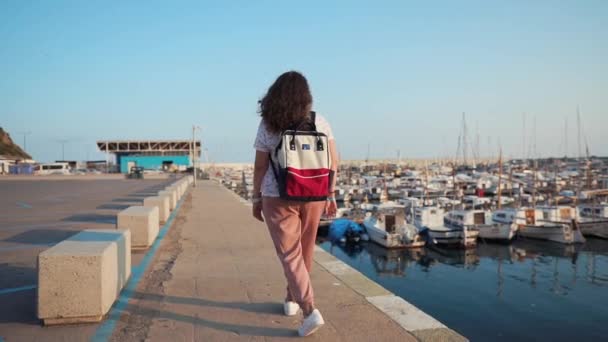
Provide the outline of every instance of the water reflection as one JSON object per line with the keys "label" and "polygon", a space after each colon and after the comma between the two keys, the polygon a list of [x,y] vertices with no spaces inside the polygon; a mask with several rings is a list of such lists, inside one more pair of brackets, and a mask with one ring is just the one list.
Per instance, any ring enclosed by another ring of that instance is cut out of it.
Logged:
{"label": "water reflection", "polygon": [[[608,335],[608,325],[597,324],[608,321],[608,265],[608,241],[589,239],[585,244],[570,246],[542,241],[520,240],[505,245],[480,243],[476,248],[467,250],[433,249],[389,250],[372,243],[363,243],[359,245],[332,245],[328,242],[322,242],[321,246],[397,295],[402,297],[472,340],[490,340],[497,341],[530,340],[542,331],[542,340],[599,340]],[[458,308],[471,308],[464,311]]]}
{"label": "water reflection", "polygon": [[[357,260],[359,264],[369,261],[378,277],[406,277],[407,269],[417,265],[422,272],[431,272],[436,265],[445,265],[474,271],[482,261],[495,267],[497,290],[496,294],[500,296],[506,278],[529,284],[532,288],[536,288],[540,282],[550,281],[551,291],[557,294],[564,294],[579,281],[583,280],[598,286],[608,286],[608,271],[607,267],[608,241],[590,239],[588,243],[581,245],[568,245],[532,240],[519,240],[509,244],[493,244],[481,243],[472,249],[447,249],[435,247],[396,250],[387,249],[373,243],[349,244],[332,245],[325,241],[331,254],[336,254],[336,249],[353,260]],[[514,266],[516,271],[511,270],[505,273],[505,268],[513,269]]]}

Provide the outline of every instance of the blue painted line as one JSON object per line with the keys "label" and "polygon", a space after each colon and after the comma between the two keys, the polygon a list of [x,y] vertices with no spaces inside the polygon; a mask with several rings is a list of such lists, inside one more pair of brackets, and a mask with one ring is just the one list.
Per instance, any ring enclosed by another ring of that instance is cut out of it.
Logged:
{"label": "blue painted line", "polygon": [[[0,295],[8,294],[18,292],[35,289],[37,288],[37,285],[26,285],[28,286],[24,286],[13,288],[0,289]],[[1,339],[0,342],[2,342]]]}
{"label": "blue painted line", "polygon": [[16,202],[16,205],[22,208],[28,209],[32,209],[33,207],[30,205],[26,203],[22,202]]}
{"label": "blue painted line", "polygon": [[130,279],[121,293],[118,299],[114,304],[109,313],[106,321],[105,321],[99,326],[91,340],[93,342],[105,342],[109,340],[122,313],[127,307],[130,300],[134,293],[141,278],[145,272],[164,237],[171,225],[181,206],[183,199],[183,197],[177,204],[175,209],[170,216],[159,233],[155,241],[146,254],[140,264],[132,268],[131,276]]}

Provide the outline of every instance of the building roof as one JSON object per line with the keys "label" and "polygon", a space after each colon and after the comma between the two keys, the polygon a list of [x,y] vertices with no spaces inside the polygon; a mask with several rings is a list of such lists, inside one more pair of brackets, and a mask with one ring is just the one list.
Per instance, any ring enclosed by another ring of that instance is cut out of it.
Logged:
{"label": "building roof", "polygon": [[[143,153],[147,152],[168,154],[166,153],[190,153],[192,150],[192,140],[108,140],[106,141],[97,141],[97,147],[101,152],[118,153]],[[201,149],[201,143],[200,140],[195,142],[195,149],[197,154],[200,155]]]}

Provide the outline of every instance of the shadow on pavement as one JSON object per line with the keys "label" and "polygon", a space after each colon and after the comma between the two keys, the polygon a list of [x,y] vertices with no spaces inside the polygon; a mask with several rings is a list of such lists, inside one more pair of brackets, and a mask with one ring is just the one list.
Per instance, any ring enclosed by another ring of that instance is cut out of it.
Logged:
{"label": "shadow on pavement", "polygon": [[272,302],[253,303],[245,302],[221,302],[209,300],[201,298],[179,297],[175,296],[152,294],[148,293],[136,292],[137,297],[148,301],[159,301],[180,304],[206,306],[222,308],[239,310],[256,313],[283,315],[283,308],[282,303]]}
{"label": "shadow on pavement", "polygon": [[[20,323],[39,324],[36,314],[36,288],[9,293],[0,294],[0,323]],[[4,263],[0,265],[0,290],[12,289],[31,285],[37,283],[37,271],[35,267],[22,267]]]}
{"label": "shadow on pavement", "polygon": [[[161,310],[152,309],[130,304],[126,311],[128,311],[133,315],[138,315],[156,319],[165,319],[189,323],[213,329],[231,332],[240,335],[255,336],[278,337],[297,337],[297,332],[293,329],[279,328],[245,325],[214,321],[202,318]],[[222,302],[212,301],[200,298],[195,298],[168,296],[137,292],[137,297],[143,300],[159,301],[180,304],[203,306],[207,306],[245,311],[259,313],[282,315],[282,304],[269,302],[261,303],[231,302]]]}
{"label": "shadow on pavement", "polygon": [[157,196],[158,195],[158,191],[154,192],[142,192],[134,193],[127,195],[128,197],[139,198],[142,200],[147,197]]}
{"label": "shadow on pavement", "polygon": [[40,325],[40,322],[37,317],[36,298],[36,289],[32,289],[30,290],[22,291],[9,294],[0,295],[0,301],[2,304],[0,307],[0,323],[15,323],[35,325]]}
{"label": "shadow on pavement", "polygon": [[115,204],[107,203],[109,204],[104,204],[97,207],[96,209],[101,210],[123,210],[128,208],[132,205],[128,204]]}
{"label": "shadow on pavement", "polygon": [[91,213],[89,214],[79,214],[70,216],[63,219],[61,221],[76,222],[90,222],[97,223],[116,224],[117,218],[116,220],[116,215],[100,214]]}
{"label": "shadow on pavement", "polygon": [[60,242],[79,232],[76,230],[48,229],[37,229],[35,230],[31,230],[15,235],[14,235],[2,241],[8,242],[26,244],[36,245],[51,244]]}
{"label": "shadow on pavement", "polygon": [[113,199],[112,202],[120,202],[133,203],[137,203],[141,204],[142,202],[142,200],[141,199],[133,198],[115,198],[117,199]]}
{"label": "shadow on pavement", "polygon": [[[0,263],[0,290],[32,285],[37,283],[37,269],[34,267],[17,266],[5,263]],[[4,303],[8,298],[14,295],[14,293],[0,294],[0,303]],[[2,305],[0,305],[0,311],[3,311]]]}

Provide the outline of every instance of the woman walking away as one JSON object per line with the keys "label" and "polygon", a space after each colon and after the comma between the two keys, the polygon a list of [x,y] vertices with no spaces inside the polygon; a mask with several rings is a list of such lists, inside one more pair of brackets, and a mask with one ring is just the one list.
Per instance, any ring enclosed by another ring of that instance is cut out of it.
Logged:
{"label": "woman walking away", "polygon": [[335,216],[336,206],[334,195],[335,179],[334,175],[338,164],[335,143],[330,126],[323,117],[312,112],[312,97],[306,78],[298,72],[291,71],[283,74],[272,84],[261,101],[259,112],[262,118],[258,130],[254,146],[256,150],[254,174],[253,215],[256,219],[266,223],[287,280],[287,292],[284,304],[285,315],[294,316],[302,309],[304,319],[298,330],[299,336],[307,336],[313,333],[325,323],[321,314],[315,307],[310,275],[312,268],[315,241],[320,218],[324,212],[330,216]]}

